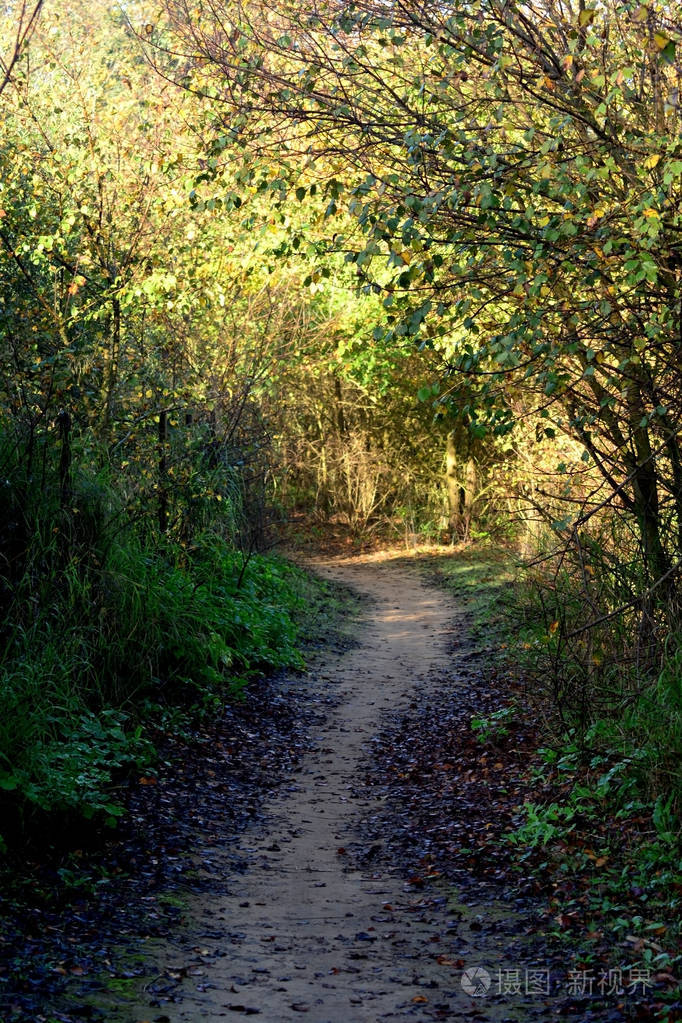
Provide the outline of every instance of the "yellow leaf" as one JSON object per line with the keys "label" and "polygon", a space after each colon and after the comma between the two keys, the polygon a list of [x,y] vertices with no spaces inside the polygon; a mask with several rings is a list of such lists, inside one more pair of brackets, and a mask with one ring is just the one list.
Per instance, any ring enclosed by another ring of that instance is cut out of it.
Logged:
{"label": "yellow leaf", "polygon": [[80,275],[76,275],[69,286],[68,291],[69,296],[75,296],[78,292],[80,288],[85,282],[85,278]]}
{"label": "yellow leaf", "polygon": [[544,227],[548,225],[550,221],[550,217],[548,215],[544,215],[538,220],[538,224],[540,227]]}
{"label": "yellow leaf", "polygon": [[559,622],[560,621],[556,620],[549,625],[549,629],[548,630],[550,635],[553,635],[557,630],[559,626]]}
{"label": "yellow leaf", "polygon": [[661,154],[656,153],[650,155],[645,159],[643,164],[646,169],[651,169],[655,168],[661,159]]}
{"label": "yellow leaf", "polygon": [[654,32],[654,41],[656,48],[662,51],[673,41],[668,36],[661,32]]}
{"label": "yellow leaf", "polygon": [[578,21],[580,29],[589,25],[593,22],[596,15],[596,8],[585,8],[584,10],[580,11]]}

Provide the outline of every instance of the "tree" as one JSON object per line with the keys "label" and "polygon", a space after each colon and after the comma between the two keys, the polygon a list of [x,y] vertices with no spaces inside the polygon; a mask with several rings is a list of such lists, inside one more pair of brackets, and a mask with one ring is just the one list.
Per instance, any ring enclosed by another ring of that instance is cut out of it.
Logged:
{"label": "tree", "polygon": [[35,30],[44,1],[38,0],[31,5],[25,0],[21,0],[18,3],[7,5],[2,15],[2,24],[9,30],[7,36],[8,44],[0,55],[0,95],[10,82],[15,66],[25,50]]}
{"label": "tree", "polygon": [[[3,172],[0,229],[0,315],[6,354],[0,379],[0,417],[3,434],[22,450],[26,477],[34,473],[34,456],[41,462],[43,478],[53,461],[44,452],[58,450],[56,423],[68,420],[86,460],[111,470],[136,516],[155,508],[158,525],[184,534],[199,528],[208,504],[234,535],[235,522],[227,510],[243,499],[246,473],[239,437],[255,456],[255,439],[264,435],[249,394],[267,362],[257,330],[248,333],[233,317],[257,300],[239,258],[229,256],[240,230],[218,219],[215,201],[198,184],[194,133],[201,116],[195,101],[155,78],[119,11],[76,3],[66,21],[49,10],[13,74],[0,141]],[[244,439],[248,419],[254,430],[251,442]]]}
{"label": "tree", "polygon": [[[392,321],[387,337],[441,346],[450,366],[451,400],[473,429],[505,433],[513,423],[511,394],[523,393],[526,408],[544,416],[547,431],[563,430],[581,442],[609,492],[596,492],[570,524],[574,530],[608,500],[636,521],[649,587],[660,594],[670,587],[682,539],[682,455],[680,451],[680,199],[682,176],[677,40],[680,34],[680,6],[610,2],[604,5],[488,2],[426,6],[407,0],[390,6],[366,0],[350,5],[190,4],[167,3],[168,21],[159,34],[171,32],[182,39],[185,83],[212,98],[222,129],[235,145],[266,152],[278,147],[291,163],[338,156],[341,170],[326,181],[329,223],[334,226],[341,193],[364,238],[334,237],[369,288],[381,290]],[[458,401],[461,380],[467,395]]]}

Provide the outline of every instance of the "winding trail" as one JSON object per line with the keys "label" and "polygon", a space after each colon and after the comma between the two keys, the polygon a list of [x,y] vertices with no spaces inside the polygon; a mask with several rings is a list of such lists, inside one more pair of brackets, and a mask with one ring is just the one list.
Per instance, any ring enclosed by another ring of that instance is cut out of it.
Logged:
{"label": "winding trail", "polygon": [[[269,1023],[284,1023],[305,1015],[315,1023],[360,1023],[404,1019],[510,1019],[510,1005],[470,997],[460,987],[462,965],[475,965],[486,948],[472,948],[473,935],[444,892],[418,893],[383,868],[373,873],[369,849],[367,871],[352,870],[346,850],[357,839],[356,824],[371,818],[374,793],[363,790],[362,764],[368,742],[380,727],[383,712],[408,706],[412,696],[458,682],[451,646],[453,634],[462,628],[462,616],[442,592],[424,585],[414,573],[377,555],[345,561],[317,562],[313,567],[322,574],[349,585],[372,600],[366,623],[358,627],[358,645],[346,653],[328,655],[302,679],[301,685],[334,692],[335,705],[315,736],[316,748],[304,758],[299,771],[264,806],[265,826],[253,825],[237,841],[244,872],[230,870],[220,849],[198,849],[196,862],[225,882],[190,906],[185,930],[174,942],[150,943],[147,953],[158,966],[158,978],[146,988],[138,1004],[126,1008],[125,1023],[158,1019],[175,1023],[237,1019],[256,1014]],[[234,866],[235,845],[228,850]]]}

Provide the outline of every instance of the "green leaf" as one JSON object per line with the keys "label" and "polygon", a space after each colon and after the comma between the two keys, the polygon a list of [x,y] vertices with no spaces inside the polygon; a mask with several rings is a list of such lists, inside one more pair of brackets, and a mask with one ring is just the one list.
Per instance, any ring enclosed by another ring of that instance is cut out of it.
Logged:
{"label": "green leaf", "polygon": [[676,44],[673,40],[669,40],[666,46],[661,51],[660,56],[663,62],[669,64],[673,64],[675,60],[676,50]]}

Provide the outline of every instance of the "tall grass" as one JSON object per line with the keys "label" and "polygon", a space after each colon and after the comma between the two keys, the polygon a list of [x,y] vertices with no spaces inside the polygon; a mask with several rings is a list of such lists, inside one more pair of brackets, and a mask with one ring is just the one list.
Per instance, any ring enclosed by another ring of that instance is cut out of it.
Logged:
{"label": "tall grass", "polygon": [[[565,551],[556,559],[545,558],[529,568],[507,552],[500,566],[490,553],[470,551],[437,560],[438,571],[451,589],[470,599],[478,617],[478,630],[489,640],[500,641],[523,679],[527,706],[516,713],[530,714],[537,723],[549,766],[561,763],[561,781],[576,780],[572,797],[583,816],[589,811],[619,819],[640,814],[651,821],[652,833],[664,833],[679,846],[682,820],[682,630],[674,601],[645,609],[634,598],[642,589],[641,563],[618,534],[608,534],[573,555]],[[653,638],[649,625],[657,626]]]}
{"label": "tall grass", "polygon": [[271,557],[244,555],[223,538],[219,520],[187,543],[157,535],[144,520],[132,520],[105,471],[74,470],[66,504],[48,465],[42,479],[27,470],[21,446],[6,445],[0,453],[4,474],[5,514],[0,526],[0,597],[3,619],[0,635],[0,813],[6,840],[17,840],[47,815],[74,815],[113,822],[122,811],[114,796],[114,783],[122,772],[148,764],[155,754],[147,729],[170,706],[189,714],[216,708],[224,699],[235,698],[253,674],[275,667],[300,664],[294,618],[298,603],[294,568]]}

